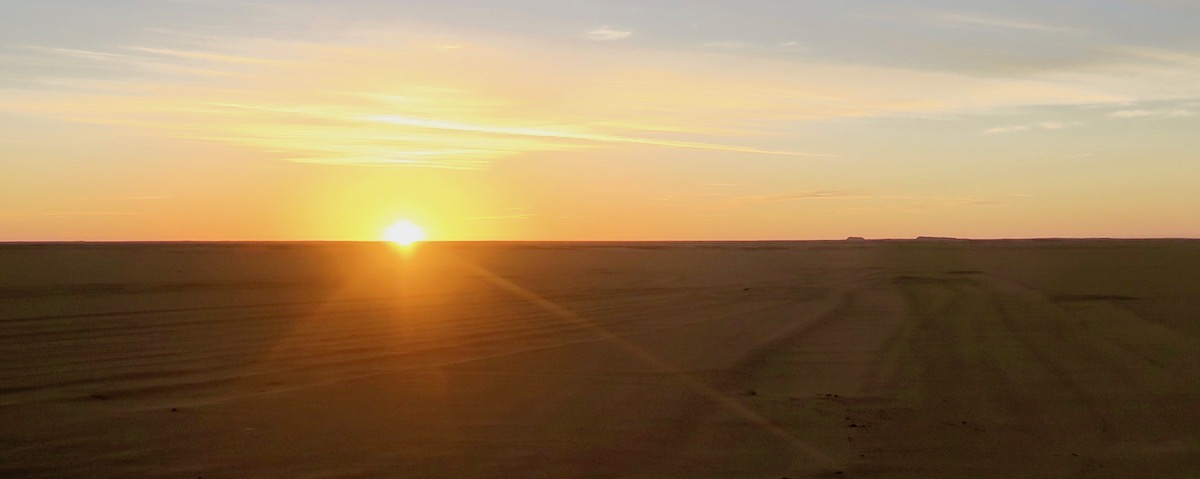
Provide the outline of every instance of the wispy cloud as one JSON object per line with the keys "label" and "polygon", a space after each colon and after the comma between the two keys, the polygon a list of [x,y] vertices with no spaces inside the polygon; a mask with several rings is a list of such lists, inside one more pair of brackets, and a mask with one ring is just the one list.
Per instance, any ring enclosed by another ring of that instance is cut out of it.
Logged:
{"label": "wispy cloud", "polygon": [[469,221],[520,221],[542,216],[541,214],[529,212],[530,208],[524,207],[513,207],[494,214],[468,217],[462,219]]}
{"label": "wispy cloud", "polygon": [[[12,61],[27,82],[0,89],[0,110],[142,130],[161,136],[228,143],[254,150],[267,157],[300,162],[353,165],[477,168],[496,160],[532,152],[638,147],[700,150],[733,154],[823,158],[832,156],[783,139],[779,125],[827,119],[902,116],[936,118],[1025,106],[1118,103],[1200,97],[1200,68],[1187,53],[1158,51],[1114,52],[1126,60],[1119,78],[1108,70],[1082,71],[1052,76],[979,78],[948,73],[737,54],[697,48],[689,52],[648,49],[599,49],[584,61],[574,46],[488,37],[454,37],[367,31],[335,43],[236,38],[215,39],[181,48],[148,43],[98,50],[43,49]],[[1047,122],[989,128],[987,134],[1070,128],[1079,124]],[[625,39],[627,31],[598,28],[597,39]]]}
{"label": "wispy cloud", "polygon": [[202,51],[144,47],[136,47],[126,47],[129,51],[165,57],[173,57],[183,59],[210,62],[237,64],[275,64],[284,63],[284,60],[265,58],[258,58],[251,56],[247,56],[224,54]]}
{"label": "wispy cloud", "polygon": [[852,190],[808,190],[784,193],[747,195],[729,195],[723,198],[712,198],[710,194],[684,198],[672,197],[650,198],[650,200],[667,204],[674,204],[702,211],[721,211],[759,208],[770,204],[825,202],[836,203],[838,208],[848,211],[886,211],[968,207],[995,205],[1016,197],[972,196],[949,196],[895,193]]}
{"label": "wispy cloud", "polygon": [[633,31],[615,29],[607,26],[588,31],[584,35],[585,37],[592,40],[603,41],[609,41],[625,39],[630,37],[633,35]]}
{"label": "wispy cloud", "polygon": [[1061,33],[1083,33],[1087,31],[1080,28],[1042,23],[1020,19],[977,14],[965,13],[946,13],[937,16],[938,21],[947,25],[961,27],[977,27],[994,28],[1032,32]]}
{"label": "wispy cloud", "polygon": [[134,202],[147,201],[158,201],[172,198],[172,195],[143,195],[141,196],[113,196],[90,198],[84,199],[88,201],[130,201]]}
{"label": "wispy cloud", "polygon": [[742,52],[766,53],[787,51],[790,52],[805,52],[809,50],[806,47],[797,41],[786,41],[773,43],[765,42],[757,42],[742,40],[714,40],[699,43],[698,45],[703,48],[732,54]]}
{"label": "wispy cloud", "polygon": [[21,63],[32,64],[30,70],[46,69],[61,71],[81,70],[91,72],[92,78],[49,76],[35,74],[26,79],[31,83],[47,86],[74,87],[81,85],[94,85],[121,78],[136,78],[143,82],[170,79],[175,81],[202,80],[214,77],[234,77],[239,73],[214,63],[219,59],[225,63],[250,63],[249,59],[238,62],[236,57],[212,53],[206,56],[197,53],[193,56],[173,55],[174,59],[167,61],[151,49],[133,47],[111,51],[88,50],[26,45],[23,49],[37,53],[36,61],[20,57],[14,58],[14,64]]}
{"label": "wispy cloud", "polygon": [[[452,49],[426,47],[446,44],[445,39],[412,37],[384,38],[369,36],[365,44],[336,46],[270,43],[202,51],[133,46],[116,49],[122,53],[66,52],[89,61],[145,64],[146,69],[202,68],[231,73],[230,79],[217,82],[180,82],[175,79],[58,79],[65,85],[87,81],[87,86],[46,85],[42,91],[0,92],[0,109],[35,112],[77,121],[156,131],[159,135],[230,143],[255,149],[277,158],[299,162],[353,165],[477,168],[493,160],[527,152],[582,150],[611,144],[799,157],[829,157],[803,151],[758,147],[744,143],[738,132],[705,126],[706,116],[679,116],[680,108],[742,109],[743,105],[712,103],[735,97],[700,99],[695,91],[680,97],[690,86],[654,84],[653,90],[597,89],[585,97],[571,90],[571,85],[590,80],[539,70],[571,60],[545,62],[516,59],[516,53],[487,47]],[[398,77],[391,63],[422,64]],[[651,97],[635,102],[622,96],[628,92]]]}
{"label": "wispy cloud", "polygon": [[831,156],[796,151],[763,149],[759,148],[731,145],[624,136],[557,129],[509,127],[473,124],[390,115],[366,116],[365,120],[418,128],[522,137],[527,137],[603,143],[619,143],[689,149],[708,150],[784,156],[809,157],[829,157]]}
{"label": "wispy cloud", "polygon": [[1055,152],[1033,151],[1017,151],[1016,155],[1021,157],[1038,158],[1067,159],[1074,159],[1091,158],[1095,156],[1093,153],[1069,153]]}
{"label": "wispy cloud", "polygon": [[1110,113],[1109,116],[1116,118],[1123,118],[1160,117],[1187,117],[1196,116],[1200,113],[1194,110],[1179,108],[1171,109],[1158,109],[1154,110],[1142,109],[1121,110]]}
{"label": "wispy cloud", "polygon": [[776,202],[815,199],[860,199],[871,198],[874,196],[857,192],[836,190],[816,190],[810,191],[797,192],[784,194],[747,196],[739,198],[752,200],[755,202]]}
{"label": "wispy cloud", "polygon": [[1160,65],[1180,67],[1200,67],[1200,54],[1189,51],[1184,51],[1159,48],[1153,48],[1137,46],[1120,46],[1112,49],[1113,53],[1121,54],[1153,62]]}
{"label": "wispy cloud", "polygon": [[748,195],[734,195],[716,200],[704,200],[694,205],[695,208],[707,210],[718,210],[743,208],[766,204],[810,200],[865,200],[875,198],[873,194],[855,191],[833,190],[809,190],[785,193]]}
{"label": "wispy cloud", "polygon": [[502,221],[525,220],[539,216],[540,215],[529,213],[525,213],[521,214],[498,215],[490,216],[485,216],[469,217],[464,219],[470,221]]}
{"label": "wispy cloud", "polygon": [[77,217],[100,216],[134,216],[143,215],[144,213],[121,211],[0,211],[0,218],[27,218],[50,217]]}
{"label": "wispy cloud", "polygon": [[[878,201],[849,209],[860,211],[917,211],[956,208],[967,208],[999,205],[1006,202],[1005,198],[966,196],[897,196],[899,197],[882,198]],[[1016,195],[1011,195],[1007,200],[1015,199]]]}
{"label": "wispy cloud", "polygon": [[128,56],[109,52],[103,52],[79,49],[73,49],[41,46],[35,45],[25,45],[24,48],[29,50],[52,55],[58,55],[96,61],[107,60],[121,60],[128,59]]}
{"label": "wispy cloud", "polygon": [[725,41],[711,41],[702,43],[702,46],[715,49],[724,50],[740,50],[750,48],[756,46],[752,43],[743,41],[736,41],[729,40]]}
{"label": "wispy cloud", "polygon": [[1082,126],[1083,123],[1071,122],[1046,121],[1042,122],[1028,124],[990,128],[982,131],[982,133],[989,135],[1042,130],[1058,130]]}

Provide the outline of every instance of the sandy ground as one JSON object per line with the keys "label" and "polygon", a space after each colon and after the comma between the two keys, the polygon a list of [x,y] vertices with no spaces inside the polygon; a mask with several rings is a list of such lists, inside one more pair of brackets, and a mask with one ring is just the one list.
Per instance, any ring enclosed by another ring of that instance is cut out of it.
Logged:
{"label": "sandy ground", "polygon": [[1200,477],[1200,241],[849,241],[792,243],[548,244],[427,244],[407,253],[377,244],[86,244],[0,245],[0,477],[180,478],[507,477],[745,477]]}

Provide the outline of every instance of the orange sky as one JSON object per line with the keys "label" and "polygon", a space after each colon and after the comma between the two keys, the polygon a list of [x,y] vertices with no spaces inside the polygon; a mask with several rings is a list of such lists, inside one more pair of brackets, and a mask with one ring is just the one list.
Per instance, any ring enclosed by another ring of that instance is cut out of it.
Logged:
{"label": "orange sky", "polygon": [[[1018,1],[1004,7],[947,8],[939,4],[802,6],[786,2],[711,2],[706,10],[665,2],[652,9],[617,2],[582,2],[570,8],[546,1],[448,2],[399,11],[373,3],[332,9],[317,2],[265,2],[251,6],[176,1],[148,11],[123,0],[101,6],[76,0],[21,6],[0,22],[0,215],[0,240],[375,240],[396,220],[408,218],[442,240],[799,239],[874,237],[1200,236],[1200,148],[1192,137],[1200,126],[1200,35],[1179,19],[1198,12],[1187,4],[1103,1],[1072,13]],[[99,20],[80,28],[62,22],[86,15]]]}

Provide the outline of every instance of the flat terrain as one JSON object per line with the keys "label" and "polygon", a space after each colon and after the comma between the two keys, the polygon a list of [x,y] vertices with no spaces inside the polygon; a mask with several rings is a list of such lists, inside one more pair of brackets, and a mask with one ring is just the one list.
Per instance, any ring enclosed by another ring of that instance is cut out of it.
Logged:
{"label": "flat terrain", "polygon": [[1200,478],[1200,241],[1037,240],[1033,241],[927,241],[699,243],[429,243],[410,251],[371,243],[0,244],[0,477],[179,478],[494,478],[1111,477]]}

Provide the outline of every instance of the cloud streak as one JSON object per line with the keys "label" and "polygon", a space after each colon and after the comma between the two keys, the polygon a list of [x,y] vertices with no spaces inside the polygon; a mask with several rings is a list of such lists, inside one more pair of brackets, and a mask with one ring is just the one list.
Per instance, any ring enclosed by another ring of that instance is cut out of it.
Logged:
{"label": "cloud streak", "polygon": [[470,221],[506,221],[525,220],[539,216],[538,214],[526,213],[524,214],[512,214],[506,215],[484,216],[469,217],[464,219]]}
{"label": "cloud streak", "polygon": [[675,203],[701,211],[725,211],[761,207],[765,205],[807,202],[830,202],[847,211],[878,211],[923,210],[938,208],[952,208],[996,205],[1017,197],[1011,196],[1007,198],[982,196],[949,196],[910,194],[903,194],[850,190],[806,190],[784,193],[749,195],[734,195],[714,200],[710,198],[651,198],[650,200],[662,203]]}
{"label": "cloud streak", "polygon": [[1109,117],[1126,119],[1131,118],[1154,117],[1191,117],[1200,114],[1193,110],[1181,108],[1175,108],[1171,109],[1161,109],[1153,110],[1141,109],[1121,110],[1110,113]]}
{"label": "cloud streak", "polygon": [[[402,34],[363,30],[338,43],[232,38],[210,40],[204,47],[143,44],[93,50],[29,47],[36,54],[16,58],[14,71],[44,72],[23,77],[26,87],[0,89],[0,110],[142,130],[161,136],[228,143],[257,151],[269,157],[301,162],[353,165],[477,168],[496,160],[532,152],[573,151],[615,147],[672,149],[801,158],[835,158],[787,140],[784,125],[831,119],[900,116],[947,117],[1022,107],[1148,101],[1200,95],[1200,62],[1191,54],[1161,50],[1107,48],[1121,62],[1108,67],[1025,77],[982,78],[953,74],[801,59],[748,56],[711,48],[672,52],[647,48],[595,49],[584,59],[570,46],[493,37]],[[950,15],[951,22],[1011,29],[1058,31],[1064,28],[989,17]],[[1079,124],[1048,121],[986,129],[988,135],[1075,127]],[[1185,116],[1188,108],[1173,112],[1130,110],[1113,117]],[[592,32],[598,41],[627,38],[632,32],[605,27]],[[75,74],[74,70],[103,71],[105,75]]]}
{"label": "cloud streak", "polygon": [[104,216],[136,216],[143,215],[144,213],[121,211],[0,211],[0,218],[28,218],[51,217],[81,217]]}
{"label": "cloud streak", "polygon": [[977,27],[994,28],[1030,32],[1055,33],[1070,33],[1074,34],[1085,33],[1084,29],[1072,27],[1048,24],[1018,19],[967,13],[948,13],[937,16],[938,20],[944,24],[961,27]]}
{"label": "cloud streak", "polygon": [[[130,64],[147,71],[204,70],[190,82],[145,77],[132,81],[120,77],[104,79],[61,78],[42,84],[40,91],[0,92],[0,109],[54,116],[63,119],[152,131],[161,136],[217,141],[256,149],[277,158],[300,162],[354,165],[477,168],[493,160],[533,151],[570,151],[618,145],[796,157],[826,157],[830,155],[749,145],[703,125],[704,115],[679,121],[677,106],[706,106],[693,96],[656,99],[643,104],[659,111],[627,111],[622,90],[599,89],[594,97],[580,96],[557,85],[542,89],[540,83],[582,83],[590,80],[552,72],[527,71],[507,61],[522,52],[478,46],[479,42],[454,49],[434,48],[447,43],[444,39],[368,35],[360,45],[250,44],[239,50],[221,46],[217,52],[138,46],[119,47],[115,52],[62,51],[54,53],[120,71]],[[425,66],[399,78],[387,65],[400,59]],[[542,98],[558,90],[570,95],[565,109],[559,97]],[[546,68],[542,62],[525,60],[533,69]],[[497,74],[483,79],[474,69]],[[726,142],[671,137],[708,137]],[[737,105],[720,105],[719,109],[743,108]],[[222,76],[228,79],[216,81],[204,79]]]}
{"label": "cloud streak", "polygon": [[982,131],[983,134],[990,135],[994,135],[1018,132],[1023,132],[1043,130],[1058,130],[1083,126],[1083,123],[1050,121],[1045,121],[1036,123],[1020,125],[999,127],[990,128]]}
{"label": "cloud streak", "polygon": [[585,37],[592,40],[601,41],[610,41],[626,39],[633,35],[632,31],[614,29],[606,26],[589,31],[584,34]]}
{"label": "cloud streak", "polygon": [[781,150],[773,150],[739,146],[636,137],[632,137],[597,133],[575,132],[549,129],[487,126],[389,115],[364,117],[365,120],[418,128],[522,137],[527,137],[602,143],[628,144],[687,149],[707,150],[798,157],[831,157],[827,155]]}

